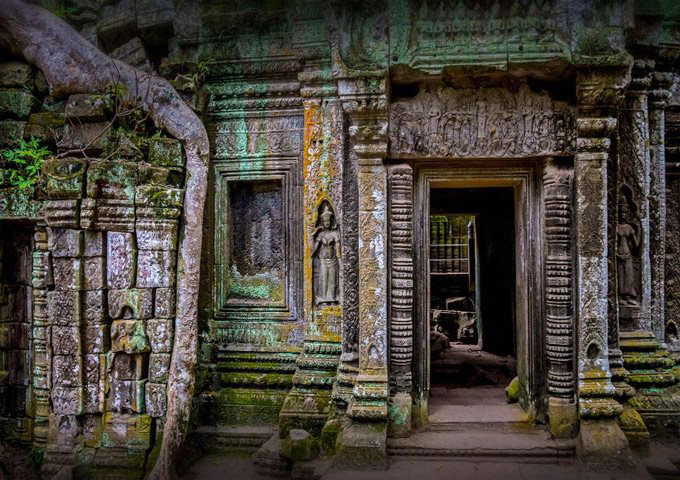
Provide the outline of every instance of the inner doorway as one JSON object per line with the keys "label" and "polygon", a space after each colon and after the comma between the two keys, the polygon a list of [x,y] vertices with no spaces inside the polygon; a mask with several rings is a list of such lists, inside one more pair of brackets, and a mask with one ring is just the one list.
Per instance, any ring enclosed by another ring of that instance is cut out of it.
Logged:
{"label": "inner doorway", "polygon": [[429,298],[430,344],[430,413],[437,418],[440,408],[448,405],[505,404],[505,389],[516,375],[515,261],[515,228],[514,191],[512,187],[460,188],[433,187],[430,192],[429,215]]}
{"label": "inner doorway", "polygon": [[[478,417],[485,412],[510,412],[505,407],[512,406],[512,421],[520,421],[520,411],[523,418],[542,418],[544,407],[541,394],[544,388],[542,326],[543,310],[541,193],[537,183],[538,176],[534,162],[461,161],[448,163],[424,162],[416,167],[414,206],[414,261],[419,281],[414,284],[416,315],[417,320],[413,370],[416,427],[430,428],[444,416],[447,422],[457,423],[457,413],[472,412],[472,417],[485,424],[487,419]],[[449,286],[451,294],[445,294],[445,280],[430,280],[444,275],[432,275],[430,243],[432,233],[431,216],[462,217],[457,223],[467,224],[467,238],[453,239],[464,230],[459,226],[449,234],[452,242],[433,240],[434,248],[444,247],[444,258],[435,257],[449,262],[449,273],[456,273],[457,264],[450,261],[467,259],[468,267],[459,269],[467,278],[457,290]],[[458,354],[457,348],[470,358],[456,360],[468,371],[437,363],[442,357],[432,358],[433,313],[435,309],[461,311],[469,322],[472,314],[477,332],[455,330],[449,351]],[[519,403],[506,404],[504,389],[509,381],[517,378]],[[493,366],[480,364],[487,353],[500,360]],[[446,245],[451,245],[450,258],[446,258]],[[499,418],[490,418],[491,423],[506,422]],[[454,255],[454,245],[460,249],[461,254]],[[448,406],[443,411],[438,405]]]}

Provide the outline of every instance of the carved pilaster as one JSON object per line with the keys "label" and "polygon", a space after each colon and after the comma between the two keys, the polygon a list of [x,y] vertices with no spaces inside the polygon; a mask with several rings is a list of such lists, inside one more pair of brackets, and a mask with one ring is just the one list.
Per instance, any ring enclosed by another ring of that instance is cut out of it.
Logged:
{"label": "carved pilaster", "polygon": [[33,366],[32,370],[33,392],[35,408],[34,429],[33,433],[34,443],[35,448],[45,448],[47,444],[49,427],[49,393],[48,374],[50,362],[47,346],[48,330],[47,295],[49,264],[49,258],[46,228],[42,225],[36,227],[34,238],[34,244],[32,274],[32,300],[33,304],[32,327],[32,346]]}
{"label": "carved pilaster", "polygon": [[[291,428],[301,428],[320,436],[332,406],[332,392],[341,351],[343,306],[343,259],[342,232],[344,227],[342,182],[343,174],[343,116],[341,103],[335,98],[322,99],[315,96],[304,100],[303,191],[304,230],[303,311],[306,326],[303,351],[297,360],[297,369],[293,378],[293,387],[287,396],[280,415],[279,432],[283,438]],[[309,87],[305,90],[311,95],[318,95],[322,89]]]}
{"label": "carved pilaster", "polygon": [[677,388],[678,379],[672,369],[675,363],[664,344],[664,323],[666,240],[666,168],[664,139],[665,133],[664,110],[671,78],[667,75],[659,72],[653,72],[650,76],[646,98],[646,105],[642,105],[646,115],[637,119],[634,131],[643,129],[646,135],[638,142],[638,156],[644,155],[648,162],[647,176],[649,183],[648,209],[642,223],[646,228],[641,244],[641,272],[643,276],[643,284],[649,284],[649,288],[642,290],[641,304],[649,306],[640,322],[626,323],[621,316],[621,345],[625,366],[629,372],[628,381],[636,390],[635,396],[629,399],[626,404],[640,415],[648,428],[660,435],[672,424],[678,425],[677,415],[680,410],[680,394]]}
{"label": "carved pilaster", "polygon": [[680,88],[680,75],[675,74],[673,78],[674,83],[673,94],[666,107],[664,116],[665,130],[664,144],[667,180],[666,199],[666,210],[667,214],[666,229],[665,286],[665,341],[668,349],[676,363],[676,372],[680,372]]}
{"label": "carved pilaster", "polygon": [[573,171],[571,167],[550,159],[545,164],[543,181],[544,189],[545,226],[546,342],[546,350],[549,368],[548,374],[549,414],[552,435],[561,438],[571,438],[577,426],[576,405],[574,401],[575,384],[574,365],[574,330],[572,285],[573,271],[572,261],[572,185]]}
{"label": "carved pilaster", "polygon": [[652,76],[652,88],[648,98],[649,118],[650,182],[650,242],[651,284],[651,325],[656,337],[659,342],[664,343],[665,317],[664,311],[665,291],[665,251],[666,209],[666,170],[665,147],[665,107],[670,94],[669,89],[672,83],[672,77],[670,73],[662,72],[655,72]]}
{"label": "carved pilaster", "polygon": [[[577,122],[578,134],[575,162],[577,245],[578,256],[576,277],[578,281],[576,303],[578,310],[579,345],[578,354],[578,392],[581,423],[578,445],[579,456],[587,463],[614,465],[632,463],[626,438],[615,420],[624,408],[613,398],[614,391],[609,366],[608,325],[607,311],[608,297],[607,184],[607,164],[611,142],[610,137],[616,127],[617,121],[613,114],[613,110],[630,78],[630,66],[617,65],[609,67],[585,67],[577,73],[577,88],[579,107]],[[601,441],[602,435],[608,435],[607,444]]]}
{"label": "carved pilaster", "polygon": [[619,421],[632,446],[647,448],[649,435],[644,422],[636,411],[630,407],[628,401],[636,392],[626,381],[629,376],[623,354],[630,346],[631,332],[643,331],[649,328],[650,318],[651,274],[648,248],[650,235],[649,204],[650,160],[648,147],[649,135],[647,124],[648,115],[647,104],[647,94],[651,81],[649,74],[654,64],[644,60],[636,60],[631,83],[619,110],[619,120],[616,169],[616,183],[611,190],[613,195],[609,205],[615,213],[611,216],[613,233],[611,258],[616,280],[610,293],[614,300],[612,313],[616,320],[612,326],[617,332],[609,337],[615,340],[617,348],[610,355],[611,368],[616,397],[625,407]]}
{"label": "carved pilaster", "polygon": [[390,346],[390,371],[391,401],[389,428],[389,436],[409,436],[411,429],[411,404],[413,345],[413,300],[414,296],[413,235],[413,171],[408,164],[392,166],[388,173],[389,195],[389,235],[390,295],[389,324]]}
{"label": "carved pilaster", "polygon": [[350,155],[356,156],[358,168],[358,207],[359,285],[358,372],[352,398],[347,411],[354,423],[343,431],[337,465],[345,467],[357,467],[359,462],[363,467],[386,468],[386,430],[388,387],[387,365],[388,361],[387,318],[387,182],[383,161],[387,148],[387,110],[386,79],[381,76],[339,81],[339,92],[350,119],[349,131],[353,147]]}

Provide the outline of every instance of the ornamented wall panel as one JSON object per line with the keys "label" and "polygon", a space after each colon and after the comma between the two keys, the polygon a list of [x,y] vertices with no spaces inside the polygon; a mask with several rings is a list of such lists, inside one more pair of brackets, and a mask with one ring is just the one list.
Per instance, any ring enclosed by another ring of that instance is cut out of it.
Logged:
{"label": "ornamented wall panel", "polygon": [[[303,122],[301,99],[288,97],[257,98],[242,90],[242,82],[219,82],[212,85],[211,117],[207,125],[213,145],[214,224],[212,274],[212,356],[205,366],[213,372],[210,387],[201,393],[201,424],[270,424],[275,422],[292,381],[304,337],[301,302],[302,296],[302,214],[301,185]],[[281,82],[285,91],[300,88],[294,82]],[[262,85],[272,87],[266,81]]]}
{"label": "ornamented wall panel", "polygon": [[[218,339],[227,343],[257,343],[271,346],[275,343],[288,343],[285,337],[290,330],[288,326],[277,327],[270,325],[261,332],[267,336],[256,340],[259,329],[253,329],[253,323],[275,321],[296,321],[299,314],[300,245],[301,240],[299,187],[302,117],[294,115],[251,116],[245,113],[241,118],[230,117],[216,121],[213,127],[215,150],[214,165],[215,181],[214,317],[218,323],[217,331]],[[273,336],[272,330],[281,330]]]}
{"label": "ornamented wall panel", "polygon": [[526,85],[522,85],[517,92],[506,89],[493,88],[469,89],[454,89],[446,87],[424,87],[415,97],[408,99],[398,99],[391,104],[389,130],[390,156],[397,157],[484,158],[512,158],[538,156],[571,155],[575,149],[575,139],[574,108],[566,103],[552,100],[547,93],[535,93]]}

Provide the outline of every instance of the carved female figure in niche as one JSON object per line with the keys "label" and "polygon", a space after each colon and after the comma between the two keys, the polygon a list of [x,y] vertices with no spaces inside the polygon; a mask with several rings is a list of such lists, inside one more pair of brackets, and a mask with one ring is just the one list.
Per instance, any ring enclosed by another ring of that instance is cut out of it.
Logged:
{"label": "carved female figure in niche", "polygon": [[340,237],[333,209],[329,202],[324,200],[320,206],[316,227],[312,235],[313,240],[312,255],[314,262],[314,296],[316,305],[333,304],[339,302],[339,269],[340,247]]}
{"label": "carved female figure in niche", "polygon": [[638,305],[638,294],[636,286],[634,263],[633,262],[633,253],[640,245],[641,228],[638,222],[629,223],[628,219],[630,211],[628,203],[624,198],[619,205],[619,217],[616,230],[617,240],[617,247],[616,251],[617,263],[617,273],[619,301],[620,305],[626,305],[633,306]]}

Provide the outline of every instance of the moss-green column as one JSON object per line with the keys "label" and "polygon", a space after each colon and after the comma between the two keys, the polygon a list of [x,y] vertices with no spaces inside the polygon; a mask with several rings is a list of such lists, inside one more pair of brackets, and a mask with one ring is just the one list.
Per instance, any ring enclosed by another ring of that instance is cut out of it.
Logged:
{"label": "moss-green column", "polygon": [[386,78],[382,75],[339,81],[339,92],[344,103],[344,107],[350,118],[350,134],[353,144],[352,155],[356,155],[358,166],[359,233],[359,310],[358,343],[359,362],[356,382],[347,412],[352,421],[351,425],[342,432],[336,465],[347,468],[386,468],[386,430],[388,387],[387,356],[388,352],[387,337],[387,186],[386,170],[382,162],[387,150],[387,113]]}
{"label": "moss-green column", "polygon": [[617,122],[611,113],[630,77],[630,68],[623,65],[610,68],[589,66],[577,74],[577,89],[579,105],[577,122],[578,134],[574,169],[576,201],[576,243],[577,255],[576,276],[577,280],[576,299],[578,322],[579,347],[577,352],[580,429],[577,445],[579,455],[585,463],[614,468],[633,463],[628,443],[616,420],[624,408],[613,398],[614,392],[609,364],[608,325],[607,311],[608,305],[607,166],[612,135]]}

